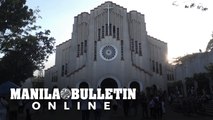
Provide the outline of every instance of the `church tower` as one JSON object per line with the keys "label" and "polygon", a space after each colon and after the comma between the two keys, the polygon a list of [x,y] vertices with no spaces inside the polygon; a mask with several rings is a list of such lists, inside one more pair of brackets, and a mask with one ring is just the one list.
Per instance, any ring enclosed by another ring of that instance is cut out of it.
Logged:
{"label": "church tower", "polygon": [[101,87],[135,87],[141,91],[150,86],[155,85],[162,89],[166,89],[165,69],[167,65],[166,54],[167,56],[167,44],[148,35],[147,36],[146,25],[144,15],[136,11],[127,12],[127,9],[111,2],[105,2],[88,13],[84,12],[76,16],[74,20],[72,35],[71,39],[61,44],[56,47],[56,61],[55,66],[45,71],[45,82],[48,88],[53,86],[62,87],[90,87],[94,88]]}

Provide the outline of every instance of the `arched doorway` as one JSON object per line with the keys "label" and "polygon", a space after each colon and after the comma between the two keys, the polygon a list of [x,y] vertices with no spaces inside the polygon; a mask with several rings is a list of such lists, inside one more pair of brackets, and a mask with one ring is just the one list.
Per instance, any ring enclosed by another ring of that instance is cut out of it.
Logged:
{"label": "arched doorway", "polygon": [[86,82],[82,82],[79,84],[79,88],[89,88],[89,84]]}
{"label": "arched doorway", "polygon": [[130,83],[130,88],[136,88],[137,91],[140,91],[140,84],[136,81],[134,81]]}
{"label": "arched doorway", "polygon": [[100,85],[101,88],[118,88],[118,84],[117,83],[114,79],[110,78],[107,78],[103,80]]}

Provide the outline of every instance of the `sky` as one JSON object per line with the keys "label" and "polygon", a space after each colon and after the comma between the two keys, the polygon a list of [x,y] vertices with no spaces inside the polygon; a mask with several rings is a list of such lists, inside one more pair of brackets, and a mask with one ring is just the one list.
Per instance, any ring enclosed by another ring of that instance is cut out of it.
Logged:
{"label": "sky", "polygon": [[[204,52],[209,41],[212,37],[211,35],[213,31],[213,0],[110,0],[113,2],[120,5],[127,9],[127,11],[135,10],[145,15],[146,27],[148,35],[150,35],[163,41],[168,44],[168,60],[171,61],[175,58],[189,54],[199,52],[199,48]],[[47,29],[51,30],[51,34],[56,40],[56,45],[60,44],[65,41],[71,38],[72,28],[74,21],[74,17],[83,12],[90,12],[90,10],[105,2],[105,0],[27,0],[27,4],[30,8],[34,9],[38,8],[41,10],[39,14],[42,18],[37,21],[37,24],[42,26],[43,29]],[[201,5],[208,8],[208,11],[203,11],[196,8],[184,8],[184,5],[190,3],[193,2],[197,5]],[[49,59],[45,64],[45,69],[49,68],[55,64],[55,54],[52,54]],[[176,1],[174,5],[172,4]]]}

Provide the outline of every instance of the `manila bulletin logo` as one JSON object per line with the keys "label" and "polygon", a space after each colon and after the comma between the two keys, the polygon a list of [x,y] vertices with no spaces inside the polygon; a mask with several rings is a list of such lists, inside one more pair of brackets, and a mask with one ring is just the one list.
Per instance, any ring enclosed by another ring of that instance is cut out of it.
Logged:
{"label": "manila bulletin logo", "polygon": [[10,97],[11,100],[33,100],[32,104],[32,108],[35,110],[39,110],[41,108],[41,104],[40,101],[43,100],[47,101],[47,109],[50,110],[56,110],[57,102],[55,101],[59,100],[63,100],[63,108],[64,110],[68,110],[72,109],[68,107],[68,100],[73,100],[77,101],[76,104],[77,110],[81,110],[81,102],[83,101],[87,101],[87,106],[88,110],[95,110],[96,108],[96,101],[99,100],[105,101],[103,103],[103,109],[106,110],[110,110],[110,100],[114,100],[112,99],[118,100],[122,99],[123,100],[132,100],[136,99],[136,89],[134,88],[107,88],[103,89],[99,88],[95,89],[91,88],[75,88],[67,89],[69,88],[64,88],[60,90],[59,88],[55,88],[50,92],[48,88],[11,88],[10,91],[11,92]]}

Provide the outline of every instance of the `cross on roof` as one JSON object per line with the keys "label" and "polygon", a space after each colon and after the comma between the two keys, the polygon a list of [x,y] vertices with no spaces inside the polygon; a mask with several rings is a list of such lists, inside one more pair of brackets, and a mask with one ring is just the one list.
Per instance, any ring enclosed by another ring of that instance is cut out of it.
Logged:
{"label": "cross on roof", "polygon": [[108,32],[109,30],[109,16],[110,18],[109,13],[110,9],[114,8],[109,6],[111,5],[109,3],[106,8],[105,6],[105,9],[107,9],[108,15]]}

